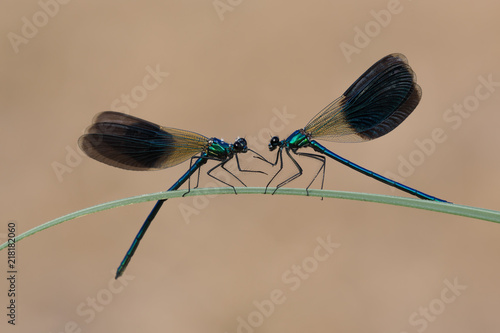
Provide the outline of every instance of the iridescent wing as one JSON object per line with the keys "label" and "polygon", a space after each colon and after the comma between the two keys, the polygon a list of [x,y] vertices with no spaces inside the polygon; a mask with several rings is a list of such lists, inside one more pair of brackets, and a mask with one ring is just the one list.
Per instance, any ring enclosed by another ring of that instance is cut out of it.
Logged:
{"label": "iridescent wing", "polygon": [[174,166],[205,150],[209,139],[202,135],[193,132],[160,126],[142,119],[118,112],[108,111],[99,114],[93,119],[93,123],[79,139],[79,146],[88,156],[100,162],[116,167],[129,170],[158,170]]}
{"label": "iridescent wing", "polygon": [[421,98],[421,88],[416,82],[416,75],[410,67],[405,56],[401,54],[390,54],[374,64],[364,73],[345,91],[343,95],[331,103],[320,112],[308,123],[304,129],[314,139],[321,139],[338,142],[361,142],[371,140],[389,133],[408,117],[418,104]]}

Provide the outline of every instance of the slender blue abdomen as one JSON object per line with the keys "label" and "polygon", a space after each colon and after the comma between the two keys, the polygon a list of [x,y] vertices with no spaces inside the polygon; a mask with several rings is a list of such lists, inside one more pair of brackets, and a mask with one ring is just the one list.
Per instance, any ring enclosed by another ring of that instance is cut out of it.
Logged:
{"label": "slender blue abdomen", "polygon": [[427,194],[390,179],[383,176],[360,166],[334,153],[323,146],[314,140],[310,141],[310,145],[314,150],[331,158],[357,171],[375,179],[400,190],[413,195],[422,199],[441,202],[448,202],[438,198]]}
{"label": "slender blue abdomen", "polygon": [[[162,206],[166,199],[158,200],[154,207],[146,219],[126,254],[124,258],[117,269],[116,278],[120,277],[123,273],[129,262],[131,258],[135,252],[141,240],[158,212]],[[166,191],[172,191],[176,190],[192,176],[201,166],[207,162],[205,154],[196,160],[188,171],[176,182]]]}

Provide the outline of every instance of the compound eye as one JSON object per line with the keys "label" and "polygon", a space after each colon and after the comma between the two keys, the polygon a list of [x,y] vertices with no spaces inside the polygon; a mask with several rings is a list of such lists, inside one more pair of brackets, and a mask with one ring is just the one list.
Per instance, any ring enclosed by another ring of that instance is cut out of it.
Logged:
{"label": "compound eye", "polygon": [[279,141],[279,137],[275,136],[271,138],[270,142],[270,146],[271,146],[275,147],[279,145],[280,139]]}
{"label": "compound eye", "polygon": [[235,151],[240,152],[245,152],[247,148],[247,144],[246,140],[242,138],[238,138],[233,145]]}
{"label": "compound eye", "polygon": [[237,143],[241,145],[242,147],[246,147],[247,146],[247,142],[246,139],[242,138],[238,138],[240,139],[237,139]]}

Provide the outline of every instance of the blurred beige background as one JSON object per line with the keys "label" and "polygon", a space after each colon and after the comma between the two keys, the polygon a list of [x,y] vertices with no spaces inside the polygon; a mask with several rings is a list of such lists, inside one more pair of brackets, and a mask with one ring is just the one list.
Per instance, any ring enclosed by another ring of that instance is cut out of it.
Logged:
{"label": "blurred beige background", "polygon": [[[397,129],[383,138],[364,144],[323,143],[335,152],[374,171],[402,176],[405,184],[456,203],[499,210],[500,84],[484,87],[479,78],[500,82],[499,1],[456,2],[452,1],[228,1],[72,1],[66,4],[50,0],[2,3],[0,81],[2,176],[0,236],[5,240],[8,221],[16,221],[18,234],[59,216],[103,202],[166,189],[187,170],[187,163],[159,172],[131,172],[110,167],[81,156],[76,141],[96,113],[110,109],[124,111],[163,125],[189,130],[231,141],[242,135],[253,141],[252,147],[271,158],[265,147],[271,133],[283,137],[304,125],[378,59],[393,52],[406,54],[424,92],[419,108]],[[0,282],[1,331],[40,332],[297,332],[499,332],[500,225],[436,213],[368,203],[303,197],[226,195],[206,200],[187,198],[168,201],[149,230],[121,282],[113,282],[114,271],[154,203],[134,205],[82,217],[34,235],[18,243],[18,314],[16,327],[6,324],[7,280]],[[330,160],[324,188],[373,193],[405,195]],[[305,186],[318,165],[302,159],[305,175],[289,187]],[[264,186],[269,177],[244,175],[249,186]],[[438,129],[446,139],[419,149]],[[328,251],[317,246],[329,240],[336,245]],[[1,255],[2,276],[6,276],[6,254]],[[258,161],[243,160],[251,168],[260,168]],[[402,167],[403,160],[413,161],[413,170]],[[454,111],[464,104],[462,114]]]}

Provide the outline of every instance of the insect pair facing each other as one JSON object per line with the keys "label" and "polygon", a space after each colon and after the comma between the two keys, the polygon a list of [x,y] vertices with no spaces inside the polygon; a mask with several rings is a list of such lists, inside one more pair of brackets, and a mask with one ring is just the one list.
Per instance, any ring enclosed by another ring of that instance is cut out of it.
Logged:
{"label": "insect pair facing each other", "polygon": [[[327,106],[312,119],[303,129],[296,130],[285,141],[273,136],[269,144],[270,151],[277,150],[275,162],[268,162],[264,157],[247,147],[246,139],[239,138],[232,145],[216,138],[209,138],[193,132],[165,127],[128,115],[111,111],[100,113],[94,118],[93,123],[79,140],[80,147],[89,157],[109,165],[130,170],[157,170],[171,167],[190,159],[190,168],[167,191],[176,190],[208,161],[213,160],[219,162],[207,172],[209,176],[235,188],[230,184],[215,177],[212,172],[219,167],[224,169],[243,185],[246,186],[238,177],[225,168],[226,163],[234,157],[240,171],[262,173],[262,171],[242,169],[237,155],[251,151],[257,158],[274,166],[280,164],[279,169],[267,184],[266,189],[283,169],[283,150],[288,155],[297,170],[295,174],[277,185],[276,189],[285,185],[302,175],[302,169],[291,153],[321,161],[321,166],[307,189],[321,172],[324,181],[326,156],[370,177],[422,199],[442,202],[446,201],[424,193],[387,178],[349,161],[322,146],[316,139],[338,142],[362,142],[371,140],[389,133],[408,117],[418,104],[421,98],[421,89],[416,82],[416,77],[404,56],[400,54],[390,54],[377,62],[358,78],[342,95]],[[116,278],[122,275],[146,231],[165,200],[159,200],[145,221],[117,270]],[[309,147],[322,155],[299,151],[299,149]]]}

